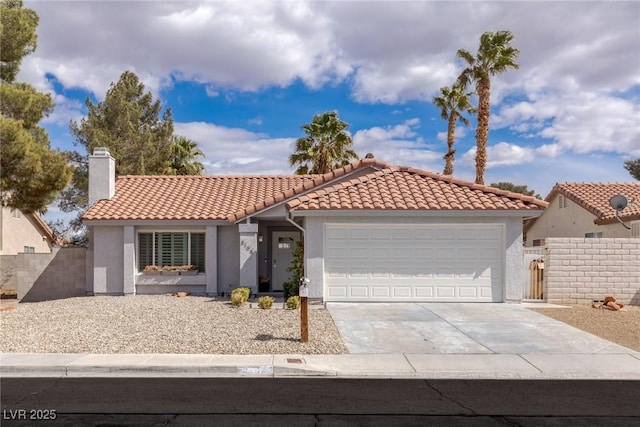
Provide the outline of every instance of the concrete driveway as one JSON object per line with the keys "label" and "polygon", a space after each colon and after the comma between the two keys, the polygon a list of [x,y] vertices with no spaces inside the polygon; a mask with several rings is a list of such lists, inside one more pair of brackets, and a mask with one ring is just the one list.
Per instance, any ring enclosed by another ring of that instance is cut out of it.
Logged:
{"label": "concrete driveway", "polygon": [[333,318],[338,329],[351,353],[430,353],[471,354],[495,353],[502,354],[543,353],[585,354],[598,353],[629,353],[631,350],[595,336],[516,304],[468,303],[328,303],[327,307]]}

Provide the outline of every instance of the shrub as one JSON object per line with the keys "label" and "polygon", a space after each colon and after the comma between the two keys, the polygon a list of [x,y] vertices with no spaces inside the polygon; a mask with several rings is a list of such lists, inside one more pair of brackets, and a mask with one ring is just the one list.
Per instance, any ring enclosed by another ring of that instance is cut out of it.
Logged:
{"label": "shrub", "polygon": [[162,268],[156,265],[148,265],[146,266],[145,266],[143,271],[146,272],[154,272],[161,271],[162,269]]}
{"label": "shrub", "polygon": [[291,274],[290,281],[283,283],[283,290],[284,298],[287,299],[291,296],[296,296],[299,292],[300,281],[304,276],[304,242],[301,240],[296,243],[293,252],[293,260],[291,266],[287,269]]}
{"label": "shrub", "polygon": [[258,306],[263,309],[270,309],[273,305],[274,301],[275,301],[273,297],[267,296],[263,296],[259,298],[258,302]]}
{"label": "shrub", "polygon": [[251,293],[251,289],[247,287],[239,287],[241,288],[236,288],[239,289],[241,291],[244,297],[245,302],[248,301],[249,298]]}
{"label": "shrub", "polygon": [[298,296],[299,286],[298,284],[291,281],[288,281],[283,283],[283,295],[286,300],[292,296]]}
{"label": "shrub", "polygon": [[233,294],[238,294],[242,296],[243,302],[244,302],[248,301],[250,294],[250,288],[244,287],[238,287],[233,290],[231,294],[233,298]]}
{"label": "shrub", "polygon": [[292,296],[287,299],[285,304],[288,309],[298,309],[300,305],[300,300],[299,296]]}
{"label": "shrub", "polygon": [[245,303],[244,297],[242,293],[238,292],[232,292],[231,297],[231,304],[235,307],[239,307]]}

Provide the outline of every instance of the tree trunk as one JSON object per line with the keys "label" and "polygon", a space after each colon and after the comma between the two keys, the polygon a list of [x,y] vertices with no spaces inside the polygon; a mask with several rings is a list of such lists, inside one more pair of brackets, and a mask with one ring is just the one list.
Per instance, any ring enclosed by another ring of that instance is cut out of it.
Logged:
{"label": "tree trunk", "polygon": [[453,175],[453,165],[455,153],[455,149],[453,147],[455,140],[455,127],[457,119],[457,115],[455,111],[452,111],[449,116],[447,137],[448,151],[443,158],[445,159],[445,167],[443,173],[446,175]]}
{"label": "tree trunk", "polygon": [[479,99],[478,108],[478,122],[476,132],[476,142],[477,146],[476,157],[476,177],[475,182],[478,184],[484,184],[484,173],[486,168],[487,156],[487,143],[489,127],[490,103],[490,82],[489,78],[479,80],[477,86],[477,90]]}

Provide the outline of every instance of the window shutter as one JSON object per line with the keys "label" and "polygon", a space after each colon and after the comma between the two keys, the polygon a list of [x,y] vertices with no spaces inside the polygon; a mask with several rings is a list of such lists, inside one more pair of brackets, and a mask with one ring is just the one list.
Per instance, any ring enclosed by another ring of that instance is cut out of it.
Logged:
{"label": "window shutter", "polygon": [[188,233],[156,233],[156,253],[157,265],[165,266],[174,265],[185,265],[188,261]]}
{"label": "window shutter", "polygon": [[145,266],[154,264],[153,259],[153,233],[141,233],[139,235],[138,265],[138,270],[143,271]]}
{"label": "window shutter", "polygon": [[190,263],[197,266],[197,269],[201,272],[205,271],[205,233],[191,233],[191,242]]}
{"label": "window shutter", "polygon": [[171,233],[172,239],[172,265],[186,265],[188,262],[188,233]]}

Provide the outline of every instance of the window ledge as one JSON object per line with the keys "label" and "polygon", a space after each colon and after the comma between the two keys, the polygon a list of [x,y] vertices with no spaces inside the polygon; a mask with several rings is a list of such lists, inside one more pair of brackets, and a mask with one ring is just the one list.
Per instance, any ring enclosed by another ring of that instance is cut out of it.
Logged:
{"label": "window ledge", "polygon": [[158,275],[153,275],[138,273],[135,278],[135,284],[138,285],[206,285],[206,273],[200,273],[196,275],[180,275],[176,276]]}

